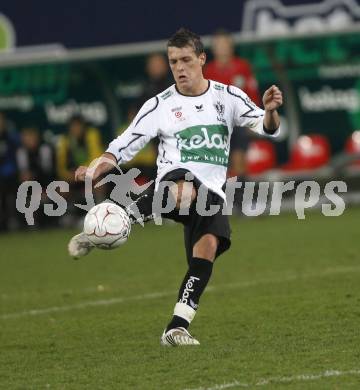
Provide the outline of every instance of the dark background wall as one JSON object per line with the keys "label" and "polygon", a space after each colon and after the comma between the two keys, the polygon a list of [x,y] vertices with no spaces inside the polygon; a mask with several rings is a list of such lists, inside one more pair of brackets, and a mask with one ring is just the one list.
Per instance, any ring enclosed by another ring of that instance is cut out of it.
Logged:
{"label": "dark background wall", "polygon": [[[24,1],[2,0],[0,4],[0,12],[7,16],[15,26],[17,46],[34,45],[45,43],[62,43],[67,47],[72,48],[164,39],[168,38],[179,27],[184,26],[194,30],[202,35],[212,33],[216,28],[223,27],[236,33],[241,30],[244,5],[246,1],[242,0],[208,1],[195,1],[191,0],[173,1],[106,0],[102,1],[70,0],[53,1],[45,0]],[[320,1],[306,0],[282,0],[282,3],[288,5],[318,3]]]}

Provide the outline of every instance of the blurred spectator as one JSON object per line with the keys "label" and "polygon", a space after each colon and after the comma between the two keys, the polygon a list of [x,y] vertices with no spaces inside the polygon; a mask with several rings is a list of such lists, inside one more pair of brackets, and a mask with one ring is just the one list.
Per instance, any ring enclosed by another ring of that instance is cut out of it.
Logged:
{"label": "blurred spectator", "polygon": [[[40,183],[42,187],[42,203],[48,202],[46,191],[48,184],[53,180],[55,180],[55,169],[54,152],[50,145],[43,142],[38,129],[34,127],[26,127],[21,132],[21,145],[18,149],[16,154],[19,178],[20,182],[29,181],[36,181]],[[43,211],[43,204],[34,214],[35,224],[37,227],[54,225],[57,222],[51,218],[46,216]]]}
{"label": "blurred spectator", "polygon": [[61,136],[59,140],[57,154],[57,173],[59,178],[70,183],[74,182],[74,174],[77,167],[81,165],[89,165],[93,160],[101,155],[103,151],[103,147],[101,142],[101,138],[99,130],[88,126],[82,116],[76,115],[70,119],[68,126],[68,133]]}
{"label": "blurred spectator", "polygon": [[16,215],[15,203],[17,191],[17,176],[16,151],[19,145],[19,138],[16,130],[11,128],[11,124],[7,119],[5,113],[0,112],[0,230],[7,230],[10,226],[12,221]]}
{"label": "blurred spectator", "polygon": [[17,152],[17,163],[19,174],[19,178],[21,182],[29,180],[34,180],[39,182],[44,189],[51,181],[55,179],[54,158],[54,153],[50,145],[42,142],[38,129],[33,127],[23,128],[21,132],[21,145]]}
{"label": "blurred spectator", "polygon": [[[257,82],[254,76],[250,65],[248,61],[239,57],[234,54],[234,44],[231,36],[226,30],[219,30],[213,35],[212,44],[212,51],[214,59],[205,65],[204,74],[206,78],[221,82],[227,85],[233,85],[241,89],[258,105],[262,102],[259,94]],[[243,128],[235,128],[231,138],[230,158],[228,176],[237,176],[243,179],[245,174],[245,154],[250,141],[250,135],[248,130]]]}
{"label": "blurred spectator", "polygon": [[[204,77],[229,85],[233,85],[243,90],[255,104],[260,105],[261,100],[257,82],[249,62],[235,55],[234,44],[232,37],[226,30],[219,30],[213,35],[212,44],[212,51],[214,59],[204,66]],[[234,128],[231,139],[229,165],[228,172],[229,177],[237,176],[239,181],[246,181],[246,152],[251,139],[251,135],[247,128]],[[238,189],[235,194],[235,206],[241,209],[240,205],[242,201],[242,189]]]}
{"label": "blurred spectator", "polygon": [[173,80],[169,72],[169,68],[168,63],[166,58],[163,54],[159,53],[155,53],[148,56],[146,62],[146,67],[145,69],[147,77],[145,81],[143,92],[139,99],[139,107],[147,100],[166,89],[172,84],[173,84]]}
{"label": "blurred spectator", "polygon": [[[99,130],[95,128],[88,126],[82,116],[76,115],[69,120],[68,127],[68,133],[61,136],[58,143],[57,154],[56,158],[57,162],[57,174],[60,180],[64,180],[70,184],[70,192],[61,194],[68,199],[68,209],[66,214],[61,218],[60,223],[62,226],[69,227],[79,223],[83,213],[80,209],[73,206],[77,203],[84,204],[85,195],[84,190],[84,184],[79,182],[75,182],[74,175],[76,168],[81,165],[89,166],[92,161],[100,156],[103,152],[103,147]],[[104,198],[105,188],[101,187],[93,192],[96,202],[100,201]]]}
{"label": "blurred spectator", "polygon": [[229,85],[233,85],[243,90],[255,104],[260,105],[261,101],[260,95],[258,89],[258,84],[252,70],[250,63],[245,59],[240,58],[234,54],[234,44],[231,36],[226,30],[218,30],[214,35],[212,41],[212,52],[214,56],[214,59],[205,65],[204,73],[205,77]]}

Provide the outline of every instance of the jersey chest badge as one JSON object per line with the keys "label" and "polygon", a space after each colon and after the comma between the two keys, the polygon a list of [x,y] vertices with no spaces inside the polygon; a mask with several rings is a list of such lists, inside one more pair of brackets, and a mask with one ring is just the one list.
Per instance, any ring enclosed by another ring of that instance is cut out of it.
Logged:
{"label": "jersey chest badge", "polygon": [[226,124],[226,120],[224,118],[225,109],[225,105],[223,104],[219,101],[217,101],[214,105],[215,109],[217,113],[217,119],[218,121],[223,123]]}

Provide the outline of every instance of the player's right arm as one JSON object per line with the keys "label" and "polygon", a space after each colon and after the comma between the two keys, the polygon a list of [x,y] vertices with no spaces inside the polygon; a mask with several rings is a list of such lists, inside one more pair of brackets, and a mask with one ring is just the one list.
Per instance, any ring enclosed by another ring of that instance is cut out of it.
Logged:
{"label": "player's right arm", "polygon": [[89,167],[81,166],[75,171],[75,179],[78,181],[84,181],[86,176],[88,176],[95,180],[100,176],[109,172],[116,166],[128,162],[153,138],[157,136],[159,127],[158,124],[159,98],[155,97],[148,100],[142,107],[128,128],[119,136],[110,143],[106,152]]}
{"label": "player's right arm", "polygon": [[88,176],[95,180],[102,175],[107,173],[113,169],[117,165],[117,161],[114,155],[106,152],[101,155],[101,157],[96,160],[93,166],[79,166],[75,172],[75,181],[85,181],[86,176]]}

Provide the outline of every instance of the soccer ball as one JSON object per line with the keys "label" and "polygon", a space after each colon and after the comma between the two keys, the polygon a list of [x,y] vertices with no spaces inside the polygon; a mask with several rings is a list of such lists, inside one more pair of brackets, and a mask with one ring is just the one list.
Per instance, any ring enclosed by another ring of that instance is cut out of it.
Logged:
{"label": "soccer ball", "polygon": [[112,203],[100,203],[89,210],[84,221],[84,232],[91,243],[94,244],[97,248],[106,249],[113,249],[125,243],[129,236],[131,229],[131,224],[129,216],[124,209],[117,205]]}

